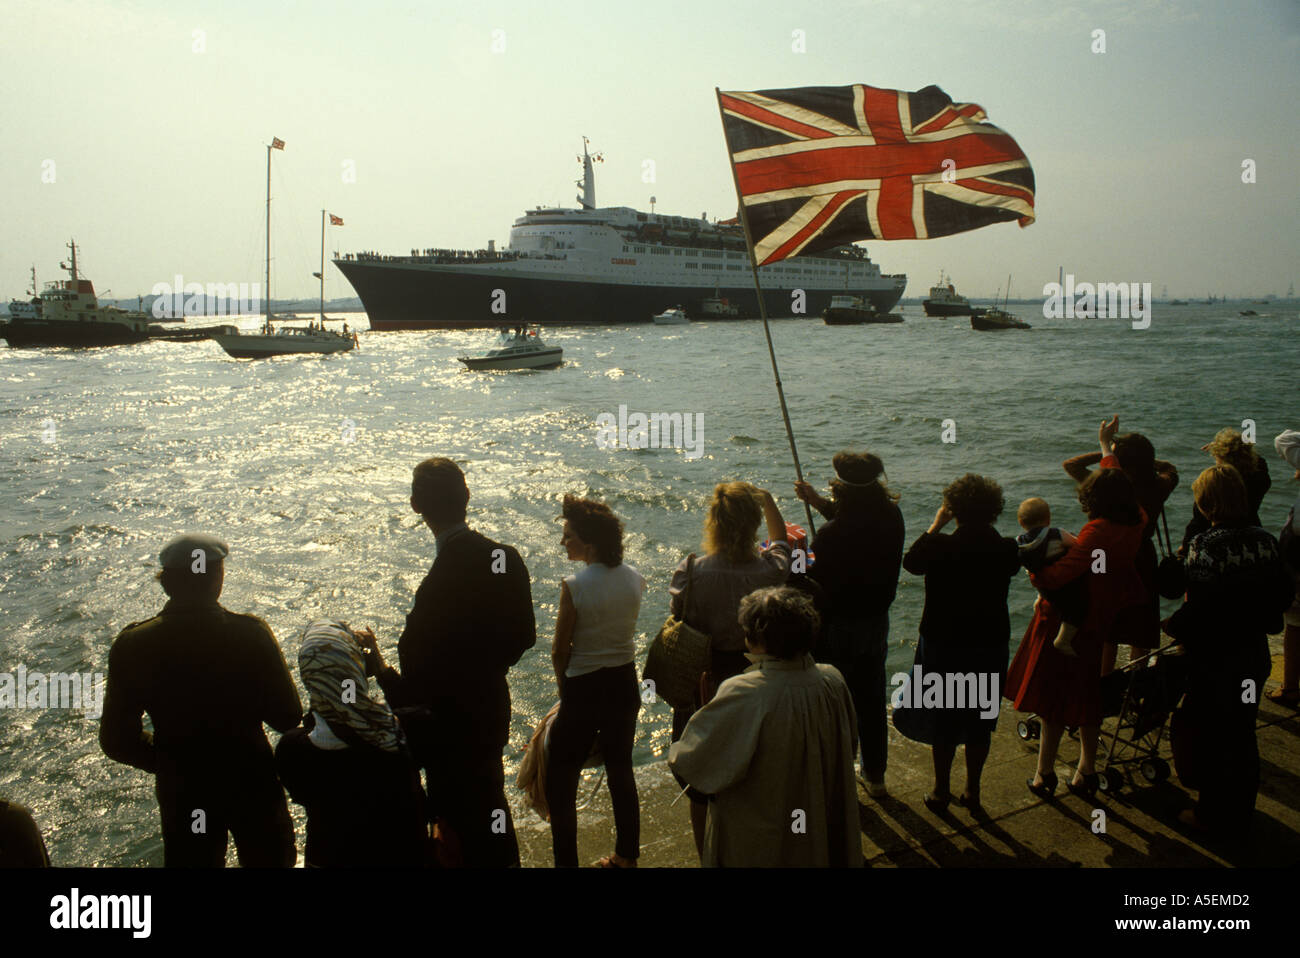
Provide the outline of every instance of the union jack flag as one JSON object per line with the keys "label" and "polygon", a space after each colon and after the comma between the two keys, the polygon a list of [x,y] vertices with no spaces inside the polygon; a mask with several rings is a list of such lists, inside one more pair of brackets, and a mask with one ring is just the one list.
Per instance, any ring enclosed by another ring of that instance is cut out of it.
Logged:
{"label": "union jack flag", "polygon": [[343,226],[344,222],[342,218],[333,214],[329,214],[329,219],[330,225],[337,226]]}
{"label": "union jack flag", "polygon": [[285,150],[285,142],[278,138],[274,137],[270,148],[274,149]]}
{"label": "union jack flag", "polygon": [[936,85],[912,93],[860,85],[718,93],[726,139],[758,266],[864,239],[924,239],[948,235],[1014,219],[1024,226],[1034,221],[1034,177],[1030,163],[1010,135],[985,121],[985,111],[976,104],[957,104]]}

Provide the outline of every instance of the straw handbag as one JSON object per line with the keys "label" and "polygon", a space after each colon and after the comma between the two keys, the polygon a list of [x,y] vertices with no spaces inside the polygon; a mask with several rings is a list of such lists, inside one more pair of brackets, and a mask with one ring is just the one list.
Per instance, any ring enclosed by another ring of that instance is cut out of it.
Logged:
{"label": "straw handbag", "polygon": [[711,662],[711,639],[707,634],[688,624],[685,619],[689,611],[695,554],[690,554],[687,566],[687,581],[682,597],[683,618],[679,619],[670,614],[654,639],[648,651],[642,679],[652,682],[656,694],[676,710],[690,710],[695,707],[700,688],[701,676],[709,669]]}

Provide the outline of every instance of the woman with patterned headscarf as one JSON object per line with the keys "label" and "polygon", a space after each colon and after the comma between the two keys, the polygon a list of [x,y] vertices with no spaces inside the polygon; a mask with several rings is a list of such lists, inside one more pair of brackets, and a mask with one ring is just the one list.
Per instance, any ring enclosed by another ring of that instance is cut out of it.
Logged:
{"label": "woman with patterned headscarf", "polygon": [[317,867],[422,866],[426,861],[428,837],[425,797],[399,721],[387,705],[370,697],[364,644],[374,638],[366,632],[355,633],[342,622],[320,619],[307,626],[298,655],[299,671],[311,705],[306,727],[286,732],[275,750],[279,775],[292,800],[305,808],[307,814],[306,865]]}

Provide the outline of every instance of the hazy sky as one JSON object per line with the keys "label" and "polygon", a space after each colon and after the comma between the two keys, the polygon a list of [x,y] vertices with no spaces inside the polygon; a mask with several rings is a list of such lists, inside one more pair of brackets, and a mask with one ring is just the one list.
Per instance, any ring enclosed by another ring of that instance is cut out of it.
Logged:
{"label": "hazy sky", "polygon": [[[659,212],[730,217],[737,207],[713,91],[856,83],[911,91],[935,83],[959,102],[976,102],[1021,145],[1036,171],[1038,221],[1024,230],[1012,223],[938,240],[870,243],[869,252],[885,271],[909,274],[908,296],[924,295],[942,266],[968,295],[988,296],[1013,273],[1012,296],[1036,296],[1061,266],[1087,282],[1146,281],[1174,296],[1280,293],[1300,277],[1300,1],[1123,2],[824,0],[811,4],[749,0],[422,3],[225,1],[218,3],[0,0],[0,296],[22,295],[33,263],[42,282],[53,279],[70,236],[82,247],[82,265],[101,293],[130,297],[180,273],[190,282],[257,281],[262,274],[266,144],[276,135],[288,145],[274,156],[273,295],[315,296],[321,207],[343,217],[346,227],[331,231],[331,249],[406,253],[413,247],[476,248],[506,241],[512,220],[536,204],[573,206],[582,135],[606,156],[597,169],[597,204],[646,207],[654,194]],[[353,294],[331,265],[326,296]],[[1255,160],[1257,183],[1241,182],[1245,159]],[[655,183],[641,181],[646,159],[655,161]],[[1097,29],[1105,30],[1105,53],[1092,52]],[[343,182],[346,161],[354,163],[355,183]]]}

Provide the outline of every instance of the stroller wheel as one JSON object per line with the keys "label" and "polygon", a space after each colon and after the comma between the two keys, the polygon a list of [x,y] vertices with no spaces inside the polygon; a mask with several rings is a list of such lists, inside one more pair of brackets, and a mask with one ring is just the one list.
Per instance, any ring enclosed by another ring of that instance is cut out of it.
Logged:
{"label": "stroller wheel", "polygon": [[1168,780],[1171,774],[1171,768],[1169,764],[1165,759],[1157,758],[1153,760],[1157,774],[1156,781],[1162,782]]}
{"label": "stroller wheel", "polygon": [[1041,737],[1041,724],[1037,719],[1032,719],[1027,722],[1030,738],[1036,740]]}
{"label": "stroller wheel", "polygon": [[1025,720],[1020,720],[1017,724],[1017,733],[1020,739],[1027,741],[1032,738],[1029,722]]}
{"label": "stroller wheel", "polygon": [[1113,768],[1109,768],[1104,771],[1098,772],[1098,790],[1107,794],[1114,794],[1121,790],[1124,784],[1124,779],[1122,773],[1117,769]]}
{"label": "stroller wheel", "polygon": [[1163,779],[1159,765],[1159,760],[1153,759],[1145,759],[1140,763],[1139,770],[1142,777],[1149,783],[1155,784]]}

